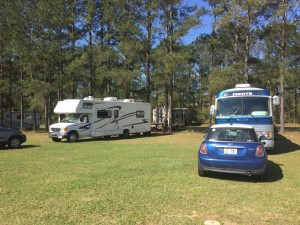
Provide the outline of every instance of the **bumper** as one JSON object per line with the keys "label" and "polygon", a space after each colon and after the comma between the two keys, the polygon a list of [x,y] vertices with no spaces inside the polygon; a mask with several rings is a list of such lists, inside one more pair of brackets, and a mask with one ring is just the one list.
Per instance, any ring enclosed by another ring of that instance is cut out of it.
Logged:
{"label": "bumper", "polygon": [[228,160],[206,159],[200,158],[199,163],[199,165],[203,171],[209,171],[226,173],[230,173],[247,175],[251,174],[256,175],[261,175],[265,174],[267,166],[267,161],[265,158],[254,160],[235,160],[237,161]]}
{"label": "bumper", "polygon": [[26,135],[23,134],[21,137],[22,143],[26,142],[27,138]]}
{"label": "bumper", "polygon": [[274,140],[263,139],[262,138],[261,143],[263,143],[265,149],[268,150],[273,150],[274,148]]}
{"label": "bumper", "polygon": [[49,138],[55,138],[62,139],[67,137],[67,133],[65,132],[49,132],[48,135]]}

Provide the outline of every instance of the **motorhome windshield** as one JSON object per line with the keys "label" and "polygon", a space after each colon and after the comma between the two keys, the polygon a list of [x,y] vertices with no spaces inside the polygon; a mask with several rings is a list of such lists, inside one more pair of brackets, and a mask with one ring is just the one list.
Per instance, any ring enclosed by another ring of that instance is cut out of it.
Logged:
{"label": "motorhome windshield", "polygon": [[77,121],[81,114],[67,114],[61,121],[61,122],[70,123],[75,123]]}
{"label": "motorhome windshield", "polygon": [[247,115],[256,116],[270,116],[269,102],[269,98],[265,97],[232,97],[228,98],[221,98],[217,100],[217,109],[216,116],[243,116]]}

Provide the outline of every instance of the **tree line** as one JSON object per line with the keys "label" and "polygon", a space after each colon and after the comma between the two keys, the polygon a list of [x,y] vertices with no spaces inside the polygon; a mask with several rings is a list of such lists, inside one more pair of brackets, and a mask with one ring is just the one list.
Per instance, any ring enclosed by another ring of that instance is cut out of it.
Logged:
{"label": "tree line", "polygon": [[[187,4],[186,0],[37,0],[1,0],[0,17],[0,122],[2,123],[3,111],[30,111],[38,113],[42,116],[46,129],[56,118],[52,111],[59,100],[70,98],[82,98],[88,96],[99,98],[110,96],[138,99],[151,103],[153,108],[162,107],[169,109],[177,107],[186,107],[192,109],[195,121],[205,121],[208,117],[208,109],[213,100],[213,96],[220,90],[233,87],[238,83],[250,83],[254,86],[268,89],[281,97],[281,107],[276,109],[277,122],[281,122],[284,132],[284,122],[300,122],[299,114],[299,61],[300,48],[299,3],[295,0],[204,0],[209,7],[203,8]],[[211,34],[201,34],[193,43],[185,44],[183,39],[191,29],[205,26],[204,15],[213,19]],[[172,118],[171,112],[167,117],[171,122]]]}

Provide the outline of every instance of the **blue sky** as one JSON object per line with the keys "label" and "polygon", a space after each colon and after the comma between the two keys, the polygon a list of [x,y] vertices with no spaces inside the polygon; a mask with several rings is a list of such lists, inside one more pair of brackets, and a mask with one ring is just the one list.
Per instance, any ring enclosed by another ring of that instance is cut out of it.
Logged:
{"label": "blue sky", "polygon": [[[201,17],[200,19],[202,23],[203,24],[196,28],[190,30],[187,36],[184,38],[183,39],[184,44],[189,44],[195,40],[196,38],[202,34],[207,34],[211,33],[212,29],[212,18],[208,15]],[[204,7],[209,10],[211,10],[210,9],[209,5],[201,0],[185,0],[184,2],[188,4],[189,5],[196,5],[199,7],[197,8]]]}

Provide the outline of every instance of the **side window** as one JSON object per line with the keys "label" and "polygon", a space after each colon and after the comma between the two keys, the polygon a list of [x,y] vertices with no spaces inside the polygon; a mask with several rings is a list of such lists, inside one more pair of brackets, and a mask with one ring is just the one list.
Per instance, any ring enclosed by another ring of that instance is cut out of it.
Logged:
{"label": "side window", "polygon": [[144,111],[136,111],[136,117],[139,118],[144,118]]}
{"label": "side window", "polygon": [[82,115],[80,119],[80,122],[88,123],[89,122],[88,117],[87,115]]}
{"label": "side window", "polygon": [[110,110],[98,110],[97,113],[97,118],[111,118],[112,116],[112,111]]}
{"label": "side window", "polygon": [[30,120],[31,119],[31,115],[25,115],[24,118],[26,120]]}
{"label": "side window", "polygon": [[83,102],[83,108],[88,109],[92,109],[92,103],[88,102]]}
{"label": "side window", "polygon": [[114,118],[118,118],[119,116],[119,111],[118,110],[114,110]]}

